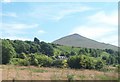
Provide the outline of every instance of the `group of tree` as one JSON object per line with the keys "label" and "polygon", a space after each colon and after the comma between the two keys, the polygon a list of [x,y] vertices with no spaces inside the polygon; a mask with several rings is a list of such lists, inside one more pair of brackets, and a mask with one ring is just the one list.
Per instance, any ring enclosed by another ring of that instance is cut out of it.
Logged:
{"label": "group of tree", "polygon": [[92,60],[94,59],[90,57],[85,55],[75,55],[77,56],[72,56],[68,59],[68,63],[69,67],[74,68],[76,68],[81,69],[79,68],[86,69],[99,69],[103,68],[104,64],[104,62],[103,61],[99,59],[96,59]]}
{"label": "group of tree", "polygon": [[[67,67],[79,69],[100,69],[105,65],[107,65],[120,64],[120,59],[119,61],[120,55],[120,53],[117,51],[116,51],[109,49],[102,50],[100,49],[82,48],[79,48],[79,51],[77,52],[73,50],[67,51],[58,47],[58,46],[62,46],[60,45],[48,43],[41,41],[40,43],[40,40],[36,38],[34,38],[34,41],[28,41],[14,40],[4,39],[0,39],[0,48],[2,48],[2,64],[7,64],[22,65],[26,66],[30,65],[41,66],[48,67],[52,66],[57,67]],[[60,54],[59,55],[55,55],[55,49],[59,49],[58,50]],[[63,56],[67,59],[59,59],[58,56]],[[101,56],[102,53],[103,55],[103,52],[110,55],[106,56],[106,55]],[[71,48],[74,49],[74,47]]]}

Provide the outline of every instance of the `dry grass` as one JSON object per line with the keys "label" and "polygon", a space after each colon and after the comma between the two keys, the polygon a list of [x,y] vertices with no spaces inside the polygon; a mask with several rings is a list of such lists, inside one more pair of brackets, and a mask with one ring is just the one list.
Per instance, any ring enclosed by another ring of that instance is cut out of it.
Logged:
{"label": "dry grass", "polygon": [[70,79],[79,80],[104,80],[117,79],[118,77],[118,73],[116,72],[104,72],[93,70],[84,70],[86,69],[82,70],[82,69],[77,70],[73,69],[70,69],[66,68],[68,69],[56,68],[42,67],[26,66],[21,66],[7,65],[3,65],[1,69],[0,67],[1,70],[2,68],[2,79],[5,80],[14,80],[12,79],[19,80],[66,80]]}

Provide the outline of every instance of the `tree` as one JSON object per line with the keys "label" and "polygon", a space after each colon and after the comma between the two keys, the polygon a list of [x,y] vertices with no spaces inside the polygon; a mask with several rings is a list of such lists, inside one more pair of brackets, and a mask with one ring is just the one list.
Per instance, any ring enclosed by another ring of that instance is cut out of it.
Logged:
{"label": "tree", "polygon": [[86,55],[86,52],[84,48],[79,50],[79,55],[84,55],[82,54]]}
{"label": "tree", "polygon": [[38,44],[32,43],[30,46],[30,53],[42,52],[41,51],[41,46]]}
{"label": "tree", "polygon": [[93,69],[94,68],[94,64],[92,59],[88,56],[84,55],[82,55],[81,58],[80,64],[81,68],[89,69]]}
{"label": "tree", "polygon": [[51,66],[53,61],[52,58],[49,57],[45,55],[42,54],[38,55],[40,54],[35,54],[35,59],[37,59],[39,65],[42,66],[47,67]]}
{"label": "tree", "polygon": [[36,59],[35,54],[30,54],[30,64],[33,65],[38,66],[39,64],[38,65],[38,60]]}
{"label": "tree", "polygon": [[72,51],[70,52],[70,56],[72,56],[76,55],[76,52]]}
{"label": "tree", "polygon": [[74,56],[70,56],[70,59],[69,57],[67,62],[69,67],[72,68],[77,68],[77,69],[81,68],[80,64],[81,56],[76,56],[78,55]]}
{"label": "tree", "polygon": [[22,59],[28,58],[27,57],[27,55],[25,53],[21,53],[18,57]]}
{"label": "tree", "polygon": [[110,55],[108,59],[106,61],[108,65],[114,64],[115,62],[115,58],[114,57]]}
{"label": "tree", "polygon": [[110,54],[114,54],[114,50],[110,49],[105,49],[106,52]]}
{"label": "tree", "polygon": [[42,53],[47,55],[48,56],[53,56],[54,54],[54,50],[52,46],[51,45],[44,42],[41,42],[41,51]]}
{"label": "tree", "polygon": [[100,70],[102,67],[103,69],[104,64],[102,60],[97,60],[96,64],[95,65],[95,69]]}
{"label": "tree", "polygon": [[39,39],[35,37],[34,40],[35,43],[38,44],[40,43]]}
{"label": "tree", "polygon": [[2,40],[2,63],[5,64],[9,63],[12,58],[16,56],[16,53],[12,45],[10,44],[8,40]]}
{"label": "tree", "polygon": [[67,60],[63,60],[57,59],[58,60],[54,60],[52,66],[63,68],[67,67]]}
{"label": "tree", "polygon": [[16,52],[20,54],[20,53],[24,52],[25,53],[29,53],[30,51],[30,45],[27,43],[23,41],[19,40],[14,40],[14,42],[13,47],[14,47]]}

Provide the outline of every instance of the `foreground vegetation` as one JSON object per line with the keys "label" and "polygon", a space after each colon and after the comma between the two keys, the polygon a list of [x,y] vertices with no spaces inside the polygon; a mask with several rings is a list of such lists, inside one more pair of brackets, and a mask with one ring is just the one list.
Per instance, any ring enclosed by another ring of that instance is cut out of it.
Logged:
{"label": "foreground vegetation", "polygon": [[17,80],[116,80],[118,79],[118,75],[117,70],[115,67],[106,67],[104,68],[109,70],[105,70],[103,71],[104,70],[99,71],[95,70],[81,69],[73,69],[65,68],[67,69],[60,68],[46,67],[30,66],[23,66],[7,65],[3,65],[2,68],[1,67],[3,73],[1,74],[3,74],[2,77],[3,75],[2,79],[5,80],[14,80],[12,79]]}
{"label": "foreground vegetation", "polygon": [[[118,67],[120,67],[120,53],[117,51],[116,51],[109,49],[102,50],[100,49],[83,48],[77,47],[73,47],[60,45],[56,44],[41,42],[36,38],[34,38],[34,41],[28,41],[14,40],[4,39],[0,39],[0,48],[2,48],[2,61],[1,59],[3,65],[4,79],[9,79],[9,72],[11,73],[10,78],[11,79],[26,79],[30,80],[32,78],[31,77],[35,79],[33,80],[38,80],[42,79],[45,80],[49,79],[54,80],[64,80],[62,79],[69,80],[74,80],[72,79],[79,80],[87,80],[91,79],[100,80],[118,79],[118,70],[119,72]],[[25,76],[27,77],[23,78],[25,74]],[[20,76],[23,75],[23,77]],[[30,75],[30,79],[29,77]]]}

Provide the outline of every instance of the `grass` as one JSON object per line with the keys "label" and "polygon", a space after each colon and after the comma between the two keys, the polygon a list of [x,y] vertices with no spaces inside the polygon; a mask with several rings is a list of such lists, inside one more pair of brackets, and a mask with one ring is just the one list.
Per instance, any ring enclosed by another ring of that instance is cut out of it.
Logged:
{"label": "grass", "polygon": [[37,68],[17,68],[20,70],[30,70],[32,72],[41,73],[48,72],[48,71],[43,69]]}
{"label": "grass", "polygon": [[32,72],[40,73],[49,72],[47,70],[41,69],[32,69]]}
{"label": "grass", "polygon": [[99,78],[101,80],[118,80],[118,78],[106,76],[107,75],[97,75],[96,78]]}
{"label": "grass", "polygon": [[82,81],[83,80],[85,79],[85,75],[79,75],[79,77]]}
{"label": "grass", "polygon": [[75,75],[71,74],[68,74],[67,76],[68,80],[74,80]]}
{"label": "grass", "polygon": [[67,52],[75,51],[77,54],[79,52],[80,48],[76,48],[76,47],[73,48],[69,46],[56,46],[59,48],[66,51]]}
{"label": "grass", "polygon": [[3,70],[4,75],[3,80],[8,80],[13,79],[22,80],[20,79],[25,80],[32,80],[30,79],[35,80],[116,80],[118,78],[118,74],[115,72],[114,71],[112,72],[107,71],[107,72],[100,71],[94,70],[80,69],[74,70],[76,69],[65,68],[67,69],[61,68],[56,68],[42,67],[28,66],[30,67],[24,66],[16,66],[12,67],[14,66],[5,65]]}

